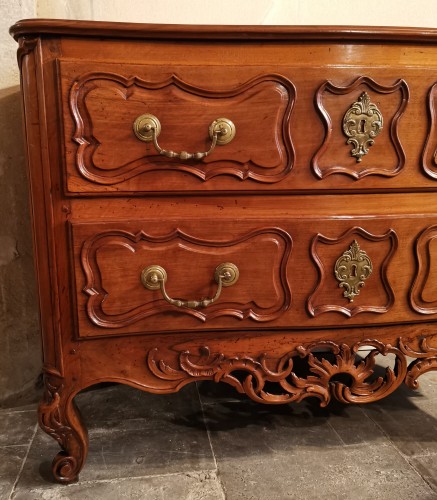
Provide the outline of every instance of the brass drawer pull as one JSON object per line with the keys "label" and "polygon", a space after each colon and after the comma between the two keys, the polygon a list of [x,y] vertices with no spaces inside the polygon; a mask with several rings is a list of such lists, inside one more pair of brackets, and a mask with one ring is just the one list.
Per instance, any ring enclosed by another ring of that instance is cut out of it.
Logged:
{"label": "brass drawer pull", "polygon": [[222,288],[232,286],[238,280],[239,274],[238,267],[231,263],[222,263],[215,269],[214,278],[218,285],[217,290],[214,297],[198,300],[192,300],[172,299],[167,293],[165,287],[165,283],[167,279],[167,274],[164,268],[158,265],[151,265],[144,269],[141,274],[141,280],[146,289],[153,290],[160,289],[165,300],[169,303],[175,306],[195,309],[208,306],[217,300],[221,294]]}
{"label": "brass drawer pull", "polygon": [[209,127],[209,135],[212,141],[211,145],[208,151],[202,152],[189,153],[185,151],[177,152],[161,148],[158,143],[157,138],[161,131],[161,125],[159,119],[155,116],[151,114],[143,114],[136,119],[133,125],[133,129],[137,138],[145,142],[152,142],[159,154],[171,158],[178,158],[182,160],[194,159],[199,160],[211,154],[217,145],[224,145],[232,141],[235,136],[236,130],[234,123],[230,120],[226,118],[219,118],[213,121]]}

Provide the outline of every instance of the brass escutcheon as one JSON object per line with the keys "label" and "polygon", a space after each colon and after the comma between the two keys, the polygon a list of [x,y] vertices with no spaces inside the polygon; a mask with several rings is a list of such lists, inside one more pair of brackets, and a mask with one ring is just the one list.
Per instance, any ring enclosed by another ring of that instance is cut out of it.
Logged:
{"label": "brass escutcheon", "polygon": [[361,249],[357,241],[355,239],[350,246],[349,250],[345,251],[340,258],[337,259],[334,270],[335,276],[339,282],[339,287],[346,288],[342,295],[350,300],[350,302],[353,302],[355,297],[360,294],[360,288],[365,285],[365,280],[369,278],[372,272],[373,268],[371,260],[367,253]]}
{"label": "brass escutcheon", "polygon": [[352,104],[345,114],[343,120],[343,130],[348,139],[346,144],[352,144],[353,148],[350,154],[355,157],[357,162],[361,162],[363,156],[369,153],[368,147],[372,146],[375,138],[381,131],[383,127],[383,115],[375,104],[370,102],[370,96],[364,91],[357,101]]}

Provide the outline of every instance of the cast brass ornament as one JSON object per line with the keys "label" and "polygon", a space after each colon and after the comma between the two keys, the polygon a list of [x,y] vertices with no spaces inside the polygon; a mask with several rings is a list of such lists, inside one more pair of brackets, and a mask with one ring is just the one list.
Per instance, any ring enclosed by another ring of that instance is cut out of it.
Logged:
{"label": "cast brass ornament", "polygon": [[198,300],[192,300],[174,299],[169,296],[165,287],[165,283],[167,280],[167,274],[164,268],[158,265],[151,265],[144,269],[141,274],[141,280],[144,287],[150,290],[161,290],[164,299],[169,303],[177,307],[182,307],[194,309],[199,308],[204,308],[217,301],[221,294],[222,288],[231,286],[235,284],[239,277],[239,271],[237,266],[232,263],[227,262],[221,264],[215,269],[214,278],[218,286],[214,297],[210,298],[205,298]]}
{"label": "cast brass ornament", "polygon": [[364,155],[368,154],[368,147],[372,146],[374,142],[374,138],[380,133],[383,127],[383,117],[380,111],[375,104],[371,103],[369,95],[364,91],[357,101],[353,103],[344,116],[343,121],[343,130],[348,139],[346,144],[352,144],[353,148],[350,154],[355,157],[357,162],[361,162]]}
{"label": "cast brass ornament", "polygon": [[355,297],[360,294],[360,287],[364,287],[365,280],[369,278],[372,272],[372,262],[366,252],[360,249],[358,242],[354,240],[349,250],[345,251],[341,257],[336,262],[334,270],[336,279],[340,282],[339,287],[345,288],[343,295],[351,302],[353,302]]}
{"label": "cast brass ornament", "polygon": [[161,124],[158,118],[151,114],[143,114],[136,119],[133,125],[134,132],[137,138],[145,142],[153,142],[155,148],[159,154],[169,158],[178,158],[182,160],[188,160],[192,159],[199,160],[211,154],[217,145],[225,145],[232,141],[236,133],[236,128],[233,122],[226,118],[218,118],[211,123],[209,127],[209,135],[212,142],[208,151],[202,152],[189,153],[186,151],[176,152],[171,150],[163,149],[158,143],[157,139],[161,131]]}

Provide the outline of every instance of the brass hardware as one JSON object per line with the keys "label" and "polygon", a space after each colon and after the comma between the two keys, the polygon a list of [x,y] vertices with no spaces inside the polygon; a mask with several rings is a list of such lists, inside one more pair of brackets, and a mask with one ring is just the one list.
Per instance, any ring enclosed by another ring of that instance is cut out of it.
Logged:
{"label": "brass hardware", "polygon": [[212,141],[210,148],[205,152],[201,152],[189,153],[185,151],[177,152],[161,148],[158,143],[157,139],[161,131],[161,125],[159,119],[155,116],[151,114],[143,114],[136,119],[133,125],[133,129],[137,138],[145,142],[153,142],[154,146],[160,155],[170,158],[178,158],[182,160],[194,159],[199,160],[211,154],[217,145],[225,145],[232,141],[236,133],[236,129],[234,123],[230,120],[226,118],[219,118],[213,121],[209,127],[209,135]]}
{"label": "brass hardware", "polygon": [[137,138],[145,142],[151,142],[154,136],[159,137],[161,130],[161,125],[158,119],[154,115],[150,114],[143,114],[136,119],[133,125],[133,129],[135,134]]}
{"label": "brass hardware", "polygon": [[357,162],[362,162],[362,157],[368,153],[368,147],[372,146],[374,142],[374,138],[380,133],[383,127],[383,117],[376,105],[370,102],[370,98],[366,92],[363,92],[357,101],[353,103],[344,116],[343,121],[343,130],[348,139],[346,144],[352,144],[353,148],[350,154],[355,157]]}
{"label": "brass hardware", "polygon": [[230,120],[226,118],[218,118],[211,123],[209,127],[209,135],[212,140],[215,134],[217,137],[217,145],[223,145],[227,144],[232,141],[236,134],[236,129],[234,123]]}
{"label": "brass hardware", "polygon": [[336,279],[340,282],[339,287],[345,288],[343,295],[351,302],[353,302],[355,297],[360,294],[359,288],[364,286],[366,279],[370,277],[373,269],[372,263],[370,258],[365,251],[361,250],[357,241],[355,239],[348,250],[336,261],[334,270]]}
{"label": "brass hardware", "polygon": [[177,307],[196,308],[207,307],[218,299],[221,293],[223,287],[228,287],[234,285],[237,281],[239,277],[239,270],[233,263],[222,263],[215,269],[214,278],[218,286],[214,297],[202,299],[198,301],[194,300],[172,299],[167,293],[165,286],[167,279],[167,274],[164,268],[158,265],[151,265],[144,269],[141,274],[141,280],[144,287],[150,290],[156,290],[160,289],[165,300],[169,303]]}

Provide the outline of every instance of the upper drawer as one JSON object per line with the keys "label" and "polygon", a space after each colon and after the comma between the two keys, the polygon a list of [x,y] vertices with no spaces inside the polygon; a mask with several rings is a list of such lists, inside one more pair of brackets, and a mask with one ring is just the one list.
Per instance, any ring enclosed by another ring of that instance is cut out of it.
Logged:
{"label": "upper drawer", "polygon": [[222,191],[241,191],[388,190],[436,189],[436,182],[431,157],[435,147],[435,70],[421,67],[324,66],[321,60],[314,67],[274,65],[171,65],[95,62],[62,59],[58,63],[61,86],[66,169],[65,186],[69,194]]}

